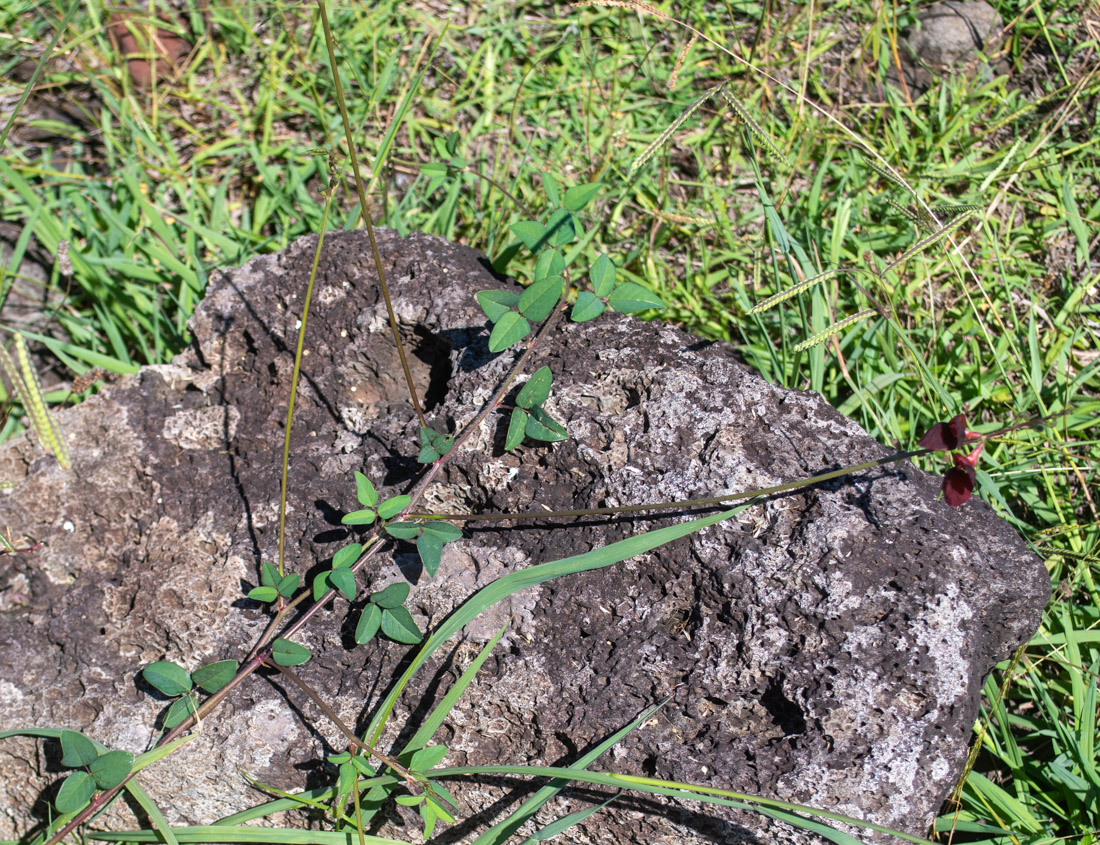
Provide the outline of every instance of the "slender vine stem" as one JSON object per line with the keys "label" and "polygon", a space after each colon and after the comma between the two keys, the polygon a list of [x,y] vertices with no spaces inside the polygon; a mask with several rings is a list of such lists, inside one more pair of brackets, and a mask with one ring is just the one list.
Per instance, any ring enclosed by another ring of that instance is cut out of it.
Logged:
{"label": "slender vine stem", "polygon": [[355,733],[351,731],[343,721],[296,673],[289,668],[278,664],[272,661],[267,664],[277,669],[303,692],[341,732],[348,740],[351,745],[377,758],[399,774],[410,784],[417,783],[417,778],[394,758],[380,752],[373,746],[359,739]]}
{"label": "slender vine stem", "polygon": [[368,235],[380,288],[384,299],[390,326],[412,403],[421,427],[426,428],[427,424],[409,366],[393,308],[389,290],[377,244],[371,215],[366,198],[350,121],[345,102],[334,47],[335,42],[330,27],[325,0],[318,0],[318,6],[323,26],[335,91],[343,125],[362,215]]}

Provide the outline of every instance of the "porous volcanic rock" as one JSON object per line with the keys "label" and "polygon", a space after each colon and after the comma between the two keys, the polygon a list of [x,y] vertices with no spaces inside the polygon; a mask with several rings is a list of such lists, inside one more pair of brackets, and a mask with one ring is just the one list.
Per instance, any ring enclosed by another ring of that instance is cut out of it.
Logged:
{"label": "porous volcanic rock", "polygon": [[[385,747],[401,742],[504,620],[512,625],[436,739],[451,747],[445,764],[564,764],[656,703],[668,705],[594,766],[705,784],[808,804],[922,834],[962,768],[983,676],[1035,630],[1050,588],[1045,570],[1009,527],[978,499],[957,511],[938,500],[939,480],[904,462],[772,498],[725,522],[626,562],[517,593],[419,675],[396,709]],[[3,529],[41,543],[35,552],[0,555],[0,727],[63,727],[82,731],[111,747],[145,751],[166,704],[140,678],[143,665],[165,657],[191,669],[218,659],[242,658],[266,625],[265,608],[243,597],[277,549],[280,456],[297,323],[317,239],[309,237],[214,280],[191,323],[194,345],[169,365],[146,368],[60,415],[75,467],[68,473],[25,436],[0,448],[0,476],[17,484],[0,502]],[[548,410],[570,430],[570,441],[502,452],[507,412],[494,412],[440,475],[424,506],[447,512],[565,509],[683,500],[795,480],[890,453],[812,392],[778,390],[738,363],[729,347],[700,340],[668,325],[612,315],[589,324],[562,323],[539,344],[528,371],[547,364],[555,376]],[[418,434],[362,231],[329,234],[320,259],[291,444],[287,557],[291,570],[315,574],[351,536],[339,517],[355,507],[353,470],[363,471],[389,496],[407,490],[417,471]],[[334,772],[322,759],[343,745],[335,728],[277,674],[246,681],[181,751],[141,773],[141,781],[172,823],[207,823],[259,801],[237,769],[284,790],[325,784]],[[476,252],[432,237],[379,232],[379,244],[425,411],[438,429],[461,429],[490,396],[518,353],[491,354],[475,290],[508,287]],[[415,585],[408,605],[424,629],[435,626],[474,590],[511,570],[567,557],[688,516],[587,519],[580,525],[474,523],[446,551],[437,578],[425,579],[410,545],[402,545],[359,576],[371,591],[402,578]],[[780,820],[730,809],[625,795],[570,833],[572,841],[593,843],[816,842]],[[316,657],[299,672],[346,722],[363,730],[409,650],[380,640],[356,649],[350,635],[360,606],[339,601],[298,638]],[[22,835],[42,824],[62,770],[53,741],[0,740],[0,838]],[[466,816],[438,841],[462,841],[515,807],[529,788],[515,778],[451,784]],[[372,827],[373,832],[419,842],[416,820],[393,812]],[[578,787],[539,813],[543,821],[585,805],[599,790]],[[116,828],[134,826],[131,808],[119,801],[96,824]],[[288,815],[285,825],[316,823]]]}

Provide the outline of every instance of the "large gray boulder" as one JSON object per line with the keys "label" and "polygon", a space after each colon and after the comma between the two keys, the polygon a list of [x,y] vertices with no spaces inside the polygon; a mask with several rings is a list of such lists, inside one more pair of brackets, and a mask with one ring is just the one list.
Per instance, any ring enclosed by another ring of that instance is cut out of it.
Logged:
{"label": "large gray boulder", "polygon": [[[562,764],[666,697],[669,705],[594,766],[793,800],[917,833],[924,833],[963,767],[983,677],[1036,629],[1049,591],[1047,572],[1009,527],[978,499],[956,510],[938,500],[939,480],[904,462],[769,499],[733,519],[631,561],[517,593],[420,674],[394,712],[388,748],[436,702],[500,623],[512,619],[508,633],[437,738],[451,748],[446,764],[514,763]],[[316,241],[309,238],[215,280],[191,323],[194,346],[169,365],[146,368],[60,415],[75,466],[67,473],[24,436],[0,448],[0,476],[17,484],[0,502],[0,524],[41,543],[37,551],[0,556],[0,727],[67,727],[137,753],[149,747],[163,706],[139,678],[143,665],[165,657],[191,669],[214,660],[243,657],[265,626],[266,611],[243,595],[277,547],[280,456],[297,321]],[[890,453],[813,393],[774,388],[739,363],[730,349],[661,324],[615,316],[587,324],[562,324],[539,346],[530,369],[549,364],[556,386],[546,408],[569,427],[570,441],[503,453],[504,412],[494,413],[432,487],[426,506],[450,512],[562,509],[680,500],[781,483]],[[350,537],[338,518],[355,504],[353,470],[364,471],[387,495],[406,490],[416,473],[417,424],[408,402],[363,232],[330,233],[321,258],[292,442],[287,560],[293,571],[314,572]],[[237,769],[284,790],[319,785],[332,775],[322,756],[344,746],[332,725],[277,676],[251,678],[205,723],[202,735],[140,778],[172,823],[208,823],[260,800]],[[378,233],[415,379],[436,428],[459,429],[472,418],[513,362],[514,353],[491,356],[475,291],[506,286],[477,252],[430,237]],[[586,520],[580,525],[476,523],[446,551],[438,577],[426,580],[407,545],[372,565],[359,582],[373,591],[401,578],[416,584],[409,605],[424,629],[436,626],[474,590],[509,571],[575,554],[687,516]],[[804,842],[816,838],[761,815],[626,795],[570,834],[577,843]],[[363,729],[408,651],[389,642],[350,649],[348,605],[340,600],[299,638],[316,656],[299,671],[348,724]],[[0,837],[20,836],[42,822],[61,771],[52,742],[0,740]],[[452,785],[470,819],[444,832],[442,841],[461,841],[518,805],[523,784],[504,779]],[[545,820],[585,805],[599,791],[580,787],[539,814]],[[374,832],[418,842],[415,823],[392,812]],[[130,807],[119,801],[96,824],[116,828],[135,826]]]}

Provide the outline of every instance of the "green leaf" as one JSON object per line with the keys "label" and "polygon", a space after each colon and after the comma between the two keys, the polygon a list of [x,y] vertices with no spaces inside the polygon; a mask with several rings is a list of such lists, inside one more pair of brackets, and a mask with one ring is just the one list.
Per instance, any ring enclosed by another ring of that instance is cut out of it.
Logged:
{"label": "green leaf", "polygon": [[275,601],[279,595],[277,588],[273,586],[262,586],[254,588],[248,592],[247,597],[253,600],[260,602],[269,603]]}
{"label": "green leaf", "polygon": [[491,322],[496,323],[504,314],[509,312],[518,302],[520,294],[511,291],[493,290],[485,290],[477,293],[476,298],[483,311]]}
{"label": "green leaf", "polygon": [[384,609],[398,607],[404,604],[411,591],[409,584],[405,582],[395,582],[382,590],[371,594],[369,598],[370,602]]}
{"label": "green leaf", "polygon": [[58,812],[65,814],[77,812],[86,806],[96,791],[95,783],[92,777],[85,772],[81,771],[70,774],[63,783],[54,801],[54,805]]}
{"label": "green leaf", "polygon": [[557,276],[561,276],[565,267],[565,261],[560,251],[556,250],[545,250],[539,254],[536,264],[534,276],[535,281],[545,278]]}
{"label": "green leaf", "polygon": [[450,452],[454,444],[454,436],[441,433],[431,428],[424,427],[420,428],[420,439],[421,447],[418,459],[419,463],[429,464],[437,461]]}
{"label": "green leaf", "polygon": [[370,641],[378,631],[381,623],[382,611],[375,603],[369,603],[364,607],[357,624],[354,636],[356,643],[364,644]]}
{"label": "green leaf", "polygon": [[437,535],[425,532],[417,539],[417,549],[425,571],[429,577],[434,577],[440,564],[443,545],[443,540]]}
{"label": "green leaf", "polygon": [[545,172],[540,175],[551,206],[556,207],[561,206],[561,199],[560,190],[556,179],[550,174]]}
{"label": "green leaf", "polygon": [[233,679],[238,669],[238,662],[234,660],[224,660],[207,665],[196,670],[192,674],[192,679],[196,686],[210,694],[217,692]]}
{"label": "green leaf", "polygon": [[133,756],[130,752],[122,750],[115,750],[107,752],[99,757],[89,765],[88,770],[99,790],[105,790],[112,789],[122,783],[129,774],[133,766]]}
{"label": "green leaf", "polygon": [[159,661],[148,665],[142,671],[143,676],[148,683],[166,696],[175,697],[182,695],[190,691],[192,687],[192,681],[190,675],[181,667],[171,661]]}
{"label": "green leaf", "polygon": [[589,276],[595,295],[602,298],[610,295],[614,289],[614,284],[616,273],[616,266],[606,254],[601,253],[590,269]]}
{"label": "green leaf", "polygon": [[567,245],[573,241],[576,236],[575,222],[572,215],[567,209],[560,209],[550,216],[546,228],[549,233],[547,241],[551,246],[561,247]]}
{"label": "green leaf", "polygon": [[276,586],[279,578],[278,571],[275,565],[268,562],[261,562],[261,584],[265,586],[272,587]]}
{"label": "green leaf", "polygon": [[296,573],[292,573],[287,575],[279,581],[277,588],[278,594],[284,597],[289,597],[297,590],[300,583],[300,575]]}
{"label": "green leaf", "polygon": [[423,529],[424,533],[432,534],[439,537],[445,543],[456,541],[462,537],[462,530],[458,527],[449,523],[441,521],[431,521],[423,523]]}
{"label": "green leaf", "polygon": [[362,473],[357,471],[354,473],[356,482],[357,498],[360,503],[367,508],[372,508],[378,503],[378,494],[370,480]]}
{"label": "green leaf", "polygon": [[274,642],[272,648],[272,657],[278,665],[290,667],[303,664],[311,658],[311,653],[307,648],[279,636]]}
{"label": "green leaf", "polygon": [[194,713],[198,709],[194,696],[189,694],[173,703],[166,712],[163,718],[163,727],[169,730],[177,726]]}
{"label": "green leaf", "polygon": [[447,176],[448,168],[446,164],[439,162],[430,162],[421,166],[420,173],[430,177]]}
{"label": "green leaf", "polygon": [[329,576],[333,570],[326,570],[315,576],[312,586],[312,593],[314,601],[317,601],[328,592],[331,587],[329,583]]}
{"label": "green leaf", "polygon": [[536,407],[530,411],[530,416],[525,429],[525,434],[533,439],[548,442],[555,442],[568,439],[568,434],[565,428],[555,420],[541,407]]}
{"label": "green leaf", "polygon": [[519,312],[531,322],[541,322],[551,313],[561,297],[563,284],[561,276],[552,276],[534,282],[526,288],[520,298],[518,306]]}
{"label": "green leaf", "polygon": [[563,205],[568,210],[574,212],[581,212],[595,196],[598,192],[600,187],[600,183],[586,183],[580,185],[574,186],[566,190]]}
{"label": "green leaf", "polygon": [[356,755],[351,758],[351,762],[354,767],[362,776],[370,778],[376,776],[376,771],[367,761],[363,756]]}
{"label": "green leaf", "polygon": [[517,395],[516,403],[520,408],[527,409],[537,406],[541,406],[549,396],[552,383],[552,374],[548,366],[543,366],[531,376]]}
{"label": "green leaf", "polygon": [[657,295],[639,285],[629,282],[625,282],[617,286],[607,302],[614,310],[620,313],[628,314],[647,309],[656,308],[664,308],[665,304]]}
{"label": "green leaf", "polygon": [[384,520],[388,520],[396,516],[410,504],[411,500],[409,495],[404,494],[392,497],[382,502],[378,508],[378,516]]}
{"label": "green leaf", "polygon": [[60,741],[63,754],[61,764],[67,767],[76,768],[86,766],[99,757],[99,751],[91,741],[80,733],[68,730],[61,730]]}
{"label": "green leaf", "polygon": [[588,291],[581,291],[578,295],[571,314],[571,320],[575,322],[585,322],[597,318],[605,311],[606,307],[600,298]]}
{"label": "green leaf", "polygon": [[600,804],[591,806],[579,811],[560,818],[540,829],[525,840],[521,845],[535,845],[540,842],[547,841],[556,837],[570,828],[582,822],[615,800],[615,795]]}
{"label": "green leaf", "polygon": [[333,569],[337,569],[350,566],[357,560],[362,552],[363,548],[362,544],[356,543],[352,543],[338,550],[332,559]]}
{"label": "green leaf", "polygon": [[531,332],[531,326],[527,319],[514,311],[509,311],[495,323],[489,339],[489,350],[494,353],[502,351],[519,342]]}
{"label": "green leaf", "polygon": [[328,578],[329,585],[337,589],[349,600],[353,600],[357,591],[354,573],[347,567],[330,571]]}
{"label": "green leaf", "polygon": [[402,521],[398,522],[390,523],[385,526],[385,531],[392,536],[398,539],[409,540],[414,540],[420,533],[423,523],[417,522]]}
{"label": "green leaf", "polygon": [[547,237],[547,228],[540,223],[528,220],[515,223],[510,227],[512,232],[531,250],[536,252],[542,249]]}
{"label": "green leaf", "polygon": [[412,771],[425,773],[440,764],[448,752],[448,747],[444,745],[435,745],[419,749],[409,756],[406,767]]}
{"label": "green leaf", "polygon": [[404,806],[417,806],[426,800],[426,796],[422,794],[418,795],[410,795],[407,794],[398,796],[394,799],[397,804]]}
{"label": "green leaf", "polygon": [[529,413],[518,407],[513,409],[507,433],[504,447],[506,451],[510,451],[516,448],[522,443],[527,425],[529,421]]}
{"label": "green leaf", "polygon": [[342,524],[349,525],[369,525],[374,523],[377,518],[377,512],[373,509],[362,509],[346,514],[341,520]]}
{"label": "green leaf", "polygon": [[388,637],[397,642],[407,644],[414,644],[420,642],[423,636],[414,621],[409,611],[403,606],[384,609],[382,613],[381,631]]}

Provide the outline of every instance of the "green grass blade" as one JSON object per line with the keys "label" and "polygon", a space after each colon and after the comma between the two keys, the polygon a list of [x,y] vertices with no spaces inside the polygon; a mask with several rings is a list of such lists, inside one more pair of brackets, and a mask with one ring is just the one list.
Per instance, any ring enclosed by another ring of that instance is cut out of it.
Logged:
{"label": "green grass blade", "polygon": [[125,784],[125,788],[146,813],[153,825],[155,830],[167,845],[180,845],[163,814],[144,789],[136,779],[131,779]]}
{"label": "green grass blade", "polygon": [[505,623],[482,649],[432,712],[424,721],[402,751],[403,754],[422,748],[428,743],[468,687],[507,628]]}
{"label": "green grass blade", "polygon": [[[173,833],[179,843],[209,843],[215,845],[222,843],[244,843],[248,845],[408,845],[401,841],[355,832],[336,832],[256,827],[247,828],[208,825],[174,828]],[[158,843],[160,832],[151,830],[134,830],[113,832],[90,832],[86,835],[93,840],[112,842]]]}
{"label": "green grass blade", "polygon": [[[568,785],[568,779],[556,779],[538,790],[507,818],[483,833],[474,841],[473,845],[494,845],[508,838],[546,803]],[[567,771],[580,771],[585,769],[609,749],[620,742],[623,738],[643,724],[664,706],[665,702],[644,712],[644,713],[597,745],[568,767]]]}

